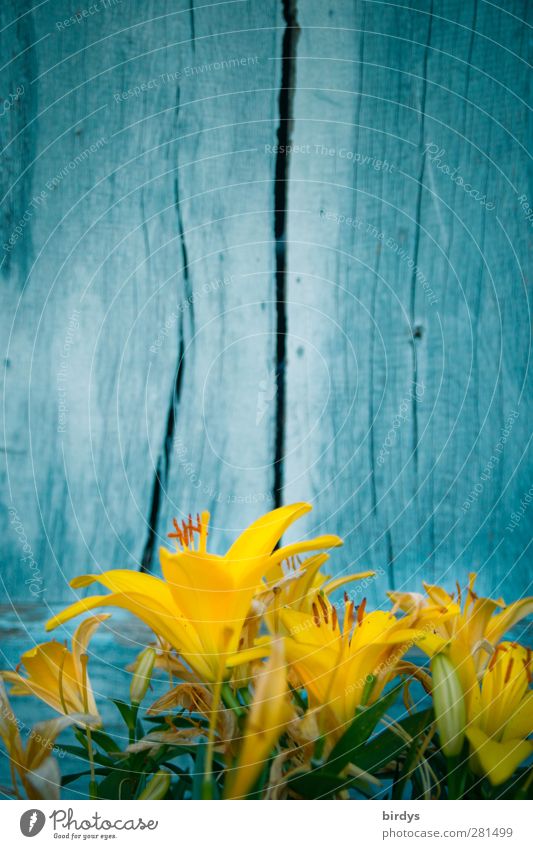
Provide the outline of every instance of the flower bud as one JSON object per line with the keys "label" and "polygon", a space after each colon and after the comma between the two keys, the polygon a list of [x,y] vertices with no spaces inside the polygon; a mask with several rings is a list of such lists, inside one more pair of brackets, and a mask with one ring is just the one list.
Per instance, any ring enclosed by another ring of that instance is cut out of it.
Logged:
{"label": "flower bud", "polygon": [[136,661],[133,675],[130,686],[130,693],[131,703],[139,705],[145,696],[149,686],[152,672],[154,666],[156,655],[155,649],[151,647],[147,647],[139,655]]}
{"label": "flower bud", "polygon": [[226,785],[226,798],[241,798],[252,791],[254,784],[287,725],[293,718],[293,709],[290,705],[283,641],[277,638],[272,642],[270,658],[263,666],[263,670],[257,678],[254,697],[250,707],[240,747],[240,751],[235,769],[230,775]]}
{"label": "flower bud", "polygon": [[165,798],[170,785],[171,775],[165,771],[161,771],[154,774],[139,797],[140,800],[160,800]]}
{"label": "flower bud", "polygon": [[466,711],[463,692],[456,668],[447,655],[440,653],[433,658],[430,665],[433,683],[432,693],[436,722],[442,750],[447,757],[457,756],[462,750],[464,739],[466,720]]}

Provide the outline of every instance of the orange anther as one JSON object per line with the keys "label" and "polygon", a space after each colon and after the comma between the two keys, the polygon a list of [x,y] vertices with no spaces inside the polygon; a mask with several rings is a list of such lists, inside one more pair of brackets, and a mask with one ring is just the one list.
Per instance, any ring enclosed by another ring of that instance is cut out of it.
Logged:
{"label": "orange anther", "polygon": [[318,594],[317,598],[320,605],[322,609],[324,620],[324,621],[327,625],[329,620],[328,610],[327,606],[321,594]]}

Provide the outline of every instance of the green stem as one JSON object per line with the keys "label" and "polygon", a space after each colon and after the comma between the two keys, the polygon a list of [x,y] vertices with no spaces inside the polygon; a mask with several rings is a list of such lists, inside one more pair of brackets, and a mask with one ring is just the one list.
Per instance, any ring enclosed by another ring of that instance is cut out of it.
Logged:
{"label": "green stem", "polygon": [[96,799],[96,781],[92,740],[92,736],[90,728],[87,726],[86,730],[87,738],[87,748],[90,771],[90,778],[89,793],[91,800]]}
{"label": "green stem", "polygon": [[229,709],[233,710],[238,718],[242,718],[246,713],[246,711],[241,704],[240,704],[228,682],[224,682],[221,689],[221,698],[225,706]]}
{"label": "green stem", "polygon": [[212,705],[209,725],[207,745],[204,768],[205,770],[204,779],[202,787],[202,799],[208,800],[213,798],[212,779],[212,772],[214,753],[214,749],[217,720],[223,682],[220,680],[214,684]]}
{"label": "green stem", "polygon": [[131,703],[131,713],[129,716],[128,725],[129,743],[130,745],[136,742],[136,730],[139,707],[138,703]]}
{"label": "green stem", "polygon": [[239,689],[239,694],[245,706],[248,707],[251,705],[252,699],[248,687],[244,687]]}
{"label": "green stem", "polygon": [[376,682],[376,676],[372,675],[368,675],[366,679],[362,696],[361,701],[361,706],[366,706]]}
{"label": "green stem", "polygon": [[446,758],[447,762],[448,780],[448,798],[451,800],[457,800],[462,799],[465,786],[466,774],[465,766],[461,767],[464,759],[460,756],[449,756]]}

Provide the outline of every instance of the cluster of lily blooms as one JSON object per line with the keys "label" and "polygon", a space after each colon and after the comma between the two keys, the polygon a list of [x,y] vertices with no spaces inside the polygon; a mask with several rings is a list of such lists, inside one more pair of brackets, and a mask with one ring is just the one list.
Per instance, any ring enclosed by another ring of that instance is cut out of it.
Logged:
{"label": "cluster of lily blooms", "polygon": [[[133,704],[145,698],[153,667],[166,670],[171,682],[169,691],[148,709],[154,715],[192,706],[209,718],[208,746],[227,758],[226,797],[240,798],[248,794],[270,757],[274,779],[281,776],[287,738],[302,752],[299,767],[319,737],[330,752],[362,706],[372,705],[392,681],[402,675],[418,680],[433,700],[441,748],[451,758],[468,746],[470,769],[496,786],[506,781],[532,753],[531,651],[518,644],[502,641],[507,631],[533,610],[533,597],[510,604],[476,596],[472,574],[467,590],[451,595],[438,586],[425,585],[425,593],[390,592],[390,610],[367,610],[356,582],[374,575],[368,571],[332,579],[322,572],[329,550],[343,543],[333,534],[277,547],[290,525],[312,508],[302,502],[274,510],[247,527],[223,557],[207,551],[209,513],[174,526],[175,551],[160,549],[162,578],[128,569],[81,576],[71,582],[75,589],[98,583],[109,592],[80,599],[47,623],[48,631],[96,608],[124,608],[150,627],[157,641],[142,652],[133,668],[131,695]],[[53,750],[57,736],[68,724],[97,729],[101,723],[88,672],[88,643],[108,613],[84,618],[73,635],[72,648],[52,639],[23,654],[18,670],[0,673],[11,686],[11,696],[34,695],[58,712],[58,718],[41,723],[25,744],[0,680],[0,733],[11,759],[14,787],[18,779],[29,798],[46,798],[60,782]],[[176,741],[186,730],[169,726],[166,735],[157,730],[135,744],[139,749]],[[246,719],[237,736],[228,717],[232,701],[246,707]],[[431,659],[426,668],[408,658],[419,650]],[[332,603],[343,590],[344,603]],[[199,728],[188,728],[189,739]]]}

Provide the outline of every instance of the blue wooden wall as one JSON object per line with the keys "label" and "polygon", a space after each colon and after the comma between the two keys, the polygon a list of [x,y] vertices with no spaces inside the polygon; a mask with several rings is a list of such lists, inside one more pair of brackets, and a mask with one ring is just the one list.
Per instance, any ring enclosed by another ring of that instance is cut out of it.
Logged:
{"label": "blue wooden wall", "polygon": [[[280,501],[310,499],[316,509],[297,532],[338,532],[347,538],[332,567],[377,569],[369,600],[379,604],[386,588],[418,587],[423,579],[452,584],[477,569],[480,589],[512,598],[528,591],[531,518],[529,469],[530,305],[527,287],[533,200],[530,178],[529,44],[532,6],[525,0],[405,0],[228,0],[224,2],[101,0],[92,4],[4,0],[0,8],[2,56],[0,274],[2,373],[0,529],[5,663],[15,663],[19,652],[40,637],[47,612],[74,597],[67,581],[78,573],[116,567],[157,569],[157,551],[174,517],[206,507],[213,513],[212,544],[220,551],[242,526]],[[98,651],[117,636],[109,628]]]}

